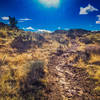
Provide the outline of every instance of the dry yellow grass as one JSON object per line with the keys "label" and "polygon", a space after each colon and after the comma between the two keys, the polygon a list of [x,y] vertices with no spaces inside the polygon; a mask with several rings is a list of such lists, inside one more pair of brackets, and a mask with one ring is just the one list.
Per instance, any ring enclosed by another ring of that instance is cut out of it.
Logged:
{"label": "dry yellow grass", "polygon": [[86,63],[82,60],[84,59],[79,59],[79,60],[75,66],[83,68],[85,68],[91,78],[96,80],[97,81],[95,85],[96,86],[95,89],[96,91],[100,91],[100,54],[97,54],[91,53],[90,58],[88,62],[89,63]]}
{"label": "dry yellow grass", "polygon": [[[47,66],[49,59],[51,53],[56,52],[58,47],[61,46],[66,49],[67,48],[63,46],[65,45],[62,45],[55,40],[49,40],[50,43],[43,43],[42,47],[40,48],[32,48],[23,53],[20,53],[15,50],[17,49],[12,49],[10,45],[10,44],[14,38],[15,37],[11,38],[12,37],[8,38],[7,35],[7,30],[0,30],[7,38],[0,38],[0,45],[4,47],[1,47],[0,50],[0,75],[1,73],[0,80],[0,96],[0,100],[23,100],[21,96],[20,96],[18,92],[21,87],[20,86],[20,81],[22,81],[24,82],[28,76],[28,74],[30,71],[30,69],[29,62],[33,62],[39,60],[44,62],[44,72],[47,73],[48,73],[48,70],[46,66]],[[89,74],[91,77],[92,78],[98,80],[96,86],[95,90],[99,91],[100,89],[100,85],[99,87],[100,81],[100,65],[92,64],[95,62],[100,62],[100,55],[91,53],[91,59],[89,60],[87,64],[82,60],[84,59],[79,59],[79,60],[75,66],[81,67],[86,69]],[[76,42],[80,44],[79,48],[77,50],[81,51],[85,51],[86,46],[98,46],[98,44],[94,43],[96,44],[85,45],[84,43],[80,43],[78,37],[76,38]],[[94,38],[98,39],[99,36],[100,38],[100,35],[97,34],[96,36],[94,35],[87,35],[87,37],[91,39]],[[68,58],[69,62],[74,60],[77,55],[73,55]],[[46,78],[42,79],[40,79],[41,82],[45,84],[47,83],[48,79]],[[50,34],[46,34],[44,37],[47,39],[49,39],[51,38]],[[69,40],[71,40],[65,35],[63,35],[62,38]],[[9,95],[13,94],[12,93],[17,96],[10,97]],[[69,47],[71,47],[72,46],[71,41],[68,46]],[[13,35],[13,31],[8,31],[11,32]],[[4,96],[7,95],[8,93],[8,96]],[[34,97],[33,99],[30,100],[34,100]]]}
{"label": "dry yellow grass", "polygon": [[[3,45],[1,44],[6,45],[0,49],[0,63],[1,63],[0,67],[0,71],[2,74],[0,78],[0,100],[23,100],[21,96],[20,96],[18,92],[21,87],[20,86],[20,81],[25,81],[29,72],[30,72],[30,67],[28,63],[31,61],[34,61],[41,60],[45,62],[44,65],[44,69],[45,73],[48,73],[48,70],[46,66],[48,64],[48,60],[50,53],[51,52],[55,52],[56,50],[59,46],[59,45],[56,41],[49,45],[46,43],[43,44],[42,48],[36,48],[35,50],[31,49],[26,52],[22,53],[20,53],[16,52],[16,49],[12,49],[10,46],[11,41],[12,43],[13,38],[10,39],[8,38],[5,39],[1,38],[0,44]],[[48,79],[41,79],[40,81],[45,84],[46,84],[47,80]],[[6,41],[4,44],[1,42],[5,40]],[[31,100],[35,100],[33,99],[35,98],[31,99]],[[6,30],[5,33],[6,35]]]}

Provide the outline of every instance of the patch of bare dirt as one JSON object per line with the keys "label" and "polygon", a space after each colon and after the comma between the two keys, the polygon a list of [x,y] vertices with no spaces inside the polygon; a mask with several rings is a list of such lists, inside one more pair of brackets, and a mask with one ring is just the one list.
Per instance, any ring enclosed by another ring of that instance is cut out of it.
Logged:
{"label": "patch of bare dirt", "polygon": [[[85,69],[80,68],[76,67],[73,66],[73,62],[68,62],[69,56],[73,53],[73,51],[72,53],[71,47],[68,51],[59,56],[55,54],[55,55],[50,58],[50,61],[48,65],[49,75],[48,74],[49,83],[48,87],[49,89],[49,93],[48,91],[49,96],[49,100],[98,100],[95,95],[95,92],[93,90],[95,87],[95,82],[96,80],[91,79],[89,75],[88,74]],[[76,52],[74,52],[75,54],[77,51],[76,49],[74,49],[74,51],[76,50]],[[74,47],[72,47],[74,48],[76,48]]]}

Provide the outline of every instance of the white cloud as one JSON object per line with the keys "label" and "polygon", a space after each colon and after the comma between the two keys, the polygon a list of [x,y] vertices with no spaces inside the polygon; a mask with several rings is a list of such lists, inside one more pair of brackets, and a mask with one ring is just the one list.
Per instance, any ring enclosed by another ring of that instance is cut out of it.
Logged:
{"label": "white cloud", "polygon": [[100,19],[100,15],[97,15],[98,19],[99,21]]}
{"label": "white cloud", "polygon": [[64,30],[69,30],[69,28],[64,28]]}
{"label": "white cloud", "polygon": [[40,3],[48,7],[58,7],[60,3],[60,0],[39,0]]}
{"label": "white cloud", "polygon": [[33,27],[29,26],[30,27],[22,28],[25,30],[35,30]]}
{"label": "white cloud", "polygon": [[41,33],[45,32],[50,33],[52,32],[49,30],[42,29],[38,29],[37,32]]}
{"label": "white cloud", "polygon": [[100,15],[97,15],[98,19],[96,22],[96,24],[100,24]]}
{"label": "white cloud", "polygon": [[20,22],[25,22],[23,21],[17,21]]}
{"label": "white cloud", "polygon": [[96,24],[100,24],[100,21],[96,21]]}
{"label": "white cloud", "polygon": [[28,21],[33,19],[25,18],[24,19],[20,19],[20,21]]}
{"label": "white cloud", "polygon": [[88,12],[99,11],[98,9],[94,7],[90,4],[87,5],[89,6],[84,7],[86,8],[80,7],[80,11],[79,14],[82,15],[90,13]]}
{"label": "white cloud", "polygon": [[61,30],[61,27],[58,27],[58,30]]}
{"label": "white cloud", "polygon": [[4,16],[0,18],[3,20],[9,20],[9,17]]}
{"label": "white cloud", "polygon": [[21,18],[21,20],[20,18],[18,22],[23,22],[32,20],[33,19],[25,18]]}

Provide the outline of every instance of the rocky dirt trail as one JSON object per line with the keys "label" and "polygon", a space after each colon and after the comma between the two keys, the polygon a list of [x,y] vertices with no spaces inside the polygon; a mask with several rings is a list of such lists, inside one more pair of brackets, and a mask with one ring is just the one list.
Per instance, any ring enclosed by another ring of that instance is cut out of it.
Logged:
{"label": "rocky dirt trail", "polygon": [[64,53],[63,54],[59,56],[55,55],[50,58],[50,61],[48,65],[49,75],[48,74],[49,84],[49,89],[50,87],[49,94],[49,100],[97,100],[93,92],[93,89],[95,85],[94,84],[94,80],[90,79],[88,73],[86,73],[85,69],[80,68],[76,67],[73,67],[73,63],[72,62],[68,62],[68,60],[71,54],[73,54],[73,47],[74,49],[74,54],[76,50],[77,53],[77,47],[79,46],[75,47],[77,45],[73,45],[71,50],[71,48],[70,48]]}

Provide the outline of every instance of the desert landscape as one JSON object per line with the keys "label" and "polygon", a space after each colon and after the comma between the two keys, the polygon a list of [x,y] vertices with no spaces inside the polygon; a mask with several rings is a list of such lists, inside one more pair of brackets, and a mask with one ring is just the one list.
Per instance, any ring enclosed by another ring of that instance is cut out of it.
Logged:
{"label": "desert landscape", "polygon": [[100,0],[0,0],[0,100],[100,100]]}
{"label": "desert landscape", "polygon": [[65,30],[57,30],[52,33],[44,32],[46,33],[39,33],[21,30],[12,28],[6,24],[2,23],[0,23],[0,100],[99,100],[100,98],[100,33],[99,31],[95,31],[93,32],[81,29],[72,29],[67,31]]}

